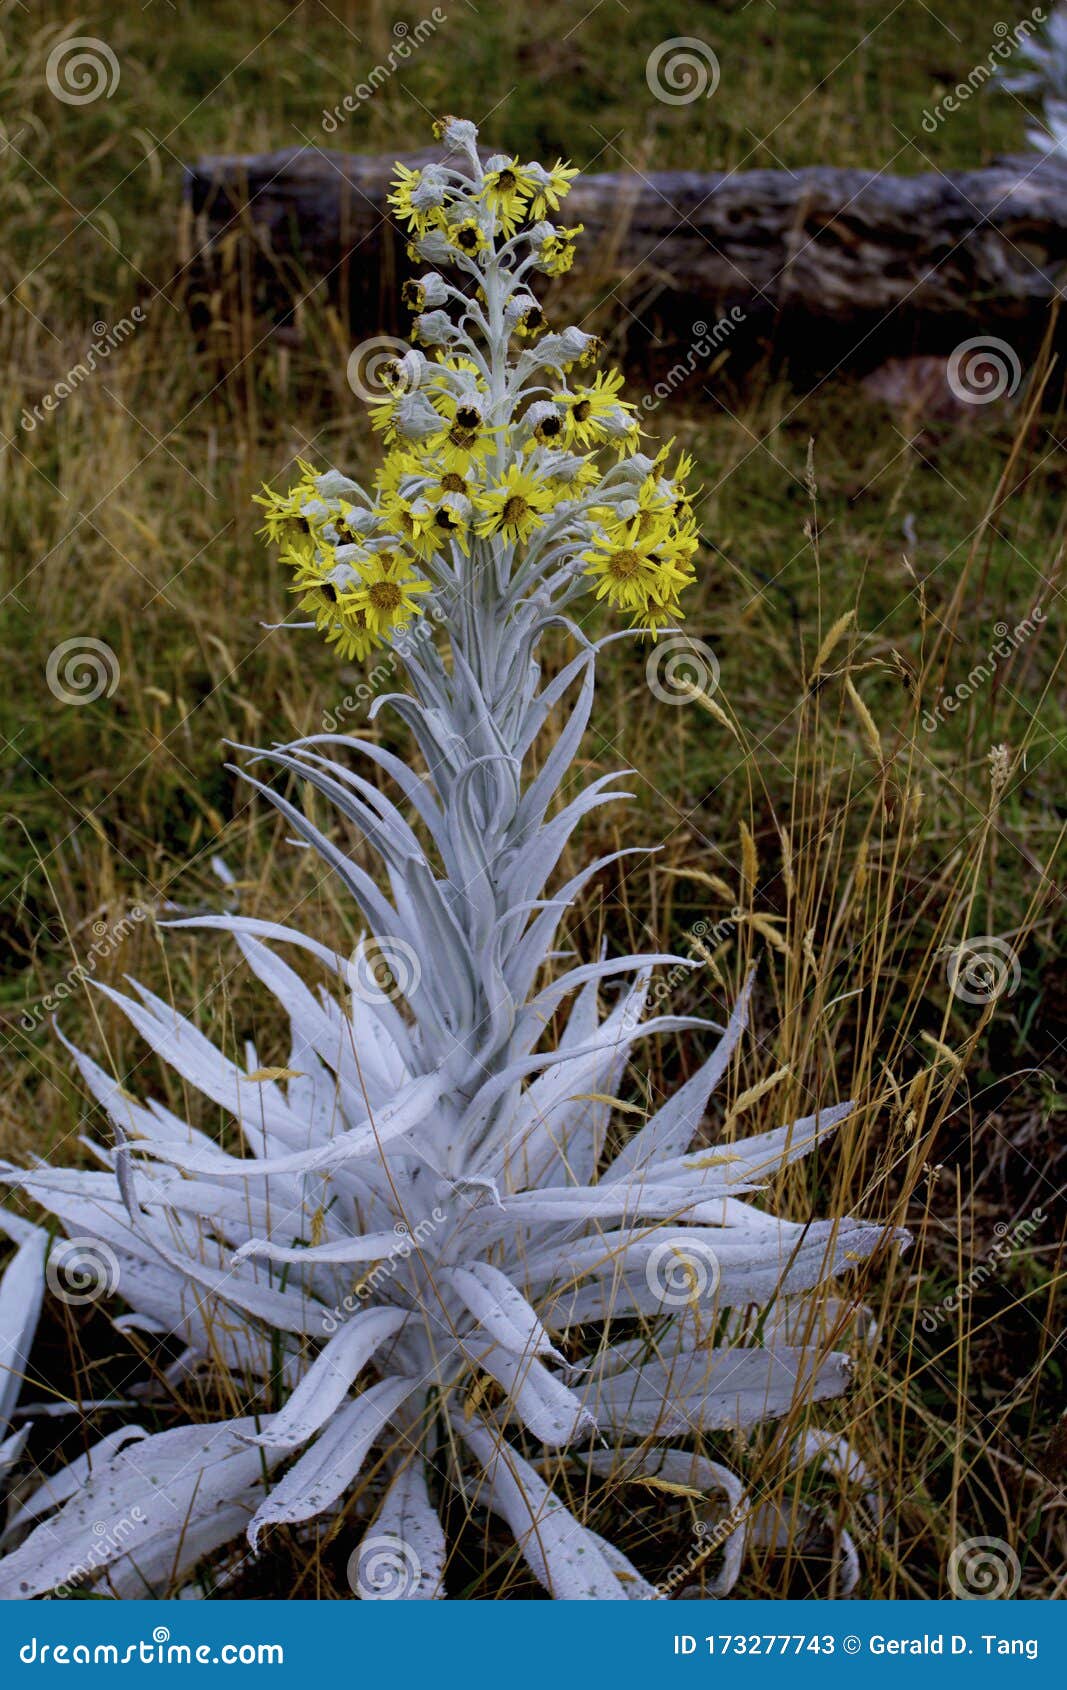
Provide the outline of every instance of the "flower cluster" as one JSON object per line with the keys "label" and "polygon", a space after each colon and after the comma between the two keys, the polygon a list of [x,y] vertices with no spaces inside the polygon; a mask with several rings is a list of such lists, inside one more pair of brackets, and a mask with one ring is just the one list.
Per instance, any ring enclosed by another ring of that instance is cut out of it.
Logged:
{"label": "flower cluster", "polygon": [[459,286],[434,268],[404,286],[414,318],[411,348],[384,366],[372,421],[389,449],[370,492],[336,470],[321,474],[301,462],[299,481],[286,492],[264,491],[265,533],[292,570],[299,604],[343,657],[360,659],[399,632],[437,596],[447,617],[480,574],[491,567],[515,603],[537,592],[546,608],[561,609],[590,589],[630,617],[632,626],[655,633],[680,617],[679,596],[692,579],[698,536],[685,485],[692,463],[682,454],[667,468],[668,448],[651,457],[640,451],[640,432],[619,371],[592,371],[601,349],[597,338],[571,326],[553,333],[529,285],[532,274],[555,275],[569,268],[580,227],[559,227],[545,220],[563,201],[577,172],[560,161],[551,169],[498,155],[481,164],[474,125],[447,119],[442,130],[456,168],[437,163],[415,171],[400,165],[389,204],[410,232],[413,261],[457,269]]}

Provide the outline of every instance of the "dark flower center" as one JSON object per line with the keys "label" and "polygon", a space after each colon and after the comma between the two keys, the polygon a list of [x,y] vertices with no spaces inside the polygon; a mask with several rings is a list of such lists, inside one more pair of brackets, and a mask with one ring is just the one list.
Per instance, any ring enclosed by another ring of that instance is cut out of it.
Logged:
{"label": "dark flower center", "polygon": [[611,572],[618,578],[627,579],[637,572],[641,563],[641,555],[634,549],[624,549],[614,552],[611,556],[610,562]]}
{"label": "dark flower center", "polygon": [[369,597],[372,603],[377,609],[388,612],[395,610],[402,603],[402,594],[396,584],[390,581],[381,581],[372,584],[369,590]]}

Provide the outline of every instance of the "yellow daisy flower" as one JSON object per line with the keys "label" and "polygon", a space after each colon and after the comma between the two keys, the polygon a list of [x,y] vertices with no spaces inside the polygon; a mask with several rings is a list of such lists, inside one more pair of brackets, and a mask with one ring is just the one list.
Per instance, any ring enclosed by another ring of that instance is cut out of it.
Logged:
{"label": "yellow daisy flower", "polygon": [[520,165],[517,158],[512,158],[496,169],[487,172],[479,196],[493,212],[498,229],[506,238],[510,238],[525,217],[529,198],[535,187],[533,175]]}
{"label": "yellow daisy flower", "polygon": [[533,222],[547,220],[549,213],[558,211],[562,199],[569,193],[572,180],[580,174],[579,169],[558,159],[549,172],[541,172],[530,201],[529,216]]}
{"label": "yellow daisy flower", "polygon": [[508,467],[503,479],[479,495],[475,505],[482,514],[475,531],[482,537],[501,537],[509,542],[526,542],[534,531],[543,524],[544,517],[556,501],[551,489],[518,464],[512,463]]}
{"label": "yellow daisy flower", "polygon": [[328,643],[334,645],[339,656],[344,661],[363,662],[378,642],[367,629],[365,612],[360,608],[356,607],[344,614],[342,619],[334,622],[324,635]]}
{"label": "yellow daisy flower", "polygon": [[581,386],[560,395],[560,402],[567,407],[573,440],[583,446],[592,444],[604,438],[606,431],[602,422],[606,416],[619,410],[632,412],[635,406],[619,397],[623,384],[623,376],[618,370],[597,373],[591,386]]}
{"label": "yellow daisy flower", "polygon": [[302,513],[302,506],[316,496],[316,472],[310,464],[298,459],[297,466],[300,472],[300,480],[283,494],[264,484],[262,493],[253,495],[253,501],[264,508],[265,520],[259,532],[268,544],[284,544],[312,534],[312,524]]}
{"label": "yellow daisy flower", "polygon": [[383,498],[380,509],[380,518],[383,528],[399,537],[420,558],[429,558],[435,550],[435,541],[432,533],[434,513],[422,500],[415,502],[396,493]]}
{"label": "yellow daisy flower", "polygon": [[605,531],[596,537],[590,549],[583,554],[587,574],[597,582],[596,595],[598,599],[608,598],[612,604],[624,610],[646,616],[651,602],[670,603],[687,582],[687,576],[672,557],[666,555],[661,542],[653,536],[643,541],[638,532],[638,518]]}
{"label": "yellow daisy flower", "polygon": [[439,461],[442,469],[467,477],[480,471],[489,455],[495,450],[495,432],[482,426],[471,428],[464,427],[457,417],[443,434],[433,436],[427,445]]}
{"label": "yellow daisy flower", "polygon": [[409,230],[424,234],[430,222],[428,214],[412,204],[412,193],[420,186],[422,172],[417,169],[411,169],[397,162],[393,190],[387,196],[387,203]]}
{"label": "yellow daisy flower", "polygon": [[583,231],[584,225],[577,225],[572,228],[559,228],[542,243],[538,252],[537,265],[545,274],[555,277],[568,272],[572,267],[575,255],[574,238]]}
{"label": "yellow daisy flower", "polygon": [[419,611],[418,596],[430,591],[430,582],[416,575],[409,560],[396,552],[382,551],[370,555],[359,563],[360,582],[352,596],[352,605],[362,611],[368,631],[379,639],[406,625]]}
{"label": "yellow daisy flower", "polygon": [[422,473],[422,466],[419,459],[414,452],[405,447],[394,447],[386,456],[375,475],[374,484],[380,495],[385,495],[398,493],[402,482]]}
{"label": "yellow daisy flower", "polygon": [[445,233],[449,246],[469,257],[473,257],[488,248],[488,241],[485,234],[476,220],[468,218],[453,225],[445,225]]}
{"label": "yellow daisy flower", "polygon": [[533,302],[524,309],[515,324],[515,333],[521,337],[536,340],[548,327],[547,320],[540,304]]}

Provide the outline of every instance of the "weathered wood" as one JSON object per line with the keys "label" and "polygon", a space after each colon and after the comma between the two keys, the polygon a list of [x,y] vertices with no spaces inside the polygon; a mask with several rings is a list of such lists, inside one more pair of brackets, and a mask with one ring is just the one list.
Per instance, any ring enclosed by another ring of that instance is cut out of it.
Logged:
{"label": "weathered wood", "polygon": [[[656,337],[667,325],[682,342],[691,337],[695,313],[710,331],[720,318],[730,321],[719,342],[774,335],[781,345],[784,325],[813,324],[835,347],[843,339],[856,352],[871,341],[871,362],[895,348],[951,348],[963,326],[1033,338],[1067,275],[1067,165],[1033,155],[962,173],[903,176],[849,169],[763,170],[717,175],[688,172],[587,176],[577,180],[566,207],[566,221],[585,224],[579,276],[584,299],[611,289]],[[190,299],[202,324],[242,299],[254,317],[297,332],[302,301],[328,296],[353,333],[396,327],[397,280],[406,273],[405,240],[384,205],[394,160],[307,149],[256,156],[207,158],[187,170]]]}

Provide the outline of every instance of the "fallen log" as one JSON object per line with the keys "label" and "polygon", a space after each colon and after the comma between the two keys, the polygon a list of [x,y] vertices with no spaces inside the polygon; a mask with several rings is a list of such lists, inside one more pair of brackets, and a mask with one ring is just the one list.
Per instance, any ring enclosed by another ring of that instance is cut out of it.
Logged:
{"label": "fallen log", "polygon": [[[613,317],[620,301],[652,341],[692,342],[695,324],[719,335],[713,345],[773,344],[789,357],[851,359],[869,367],[896,351],[949,351],[966,331],[1005,335],[1020,351],[1036,341],[1061,293],[1067,257],[1067,163],[1031,154],[967,172],[906,176],[839,168],[706,174],[684,171],[587,175],[576,182],[566,206],[566,221],[586,226],[578,277],[584,306],[610,292]],[[410,271],[405,238],[384,203],[395,161],[303,147],[266,155],[207,157],[185,171],[188,300],[200,329],[231,327],[240,313],[260,335],[265,323],[286,338],[297,338],[310,301],[329,301],[351,336],[404,327],[397,311],[398,282]],[[425,153],[404,160],[421,164],[440,154]]]}

